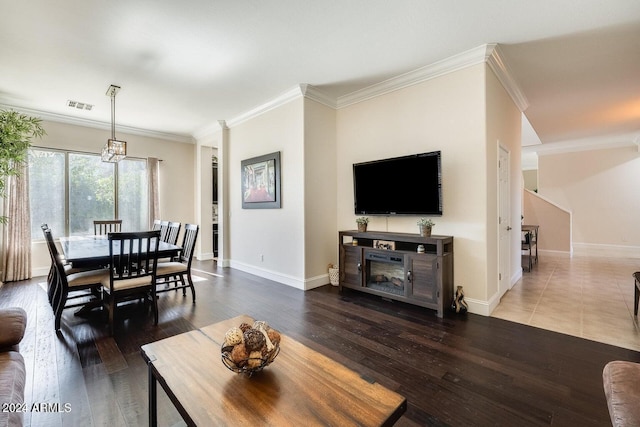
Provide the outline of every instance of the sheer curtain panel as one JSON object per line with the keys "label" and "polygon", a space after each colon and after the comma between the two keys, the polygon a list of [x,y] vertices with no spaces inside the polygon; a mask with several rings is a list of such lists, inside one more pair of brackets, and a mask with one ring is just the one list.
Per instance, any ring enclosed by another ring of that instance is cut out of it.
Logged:
{"label": "sheer curtain panel", "polygon": [[149,221],[150,227],[154,220],[160,218],[159,197],[159,159],[151,157],[147,159],[149,198]]}
{"label": "sheer curtain panel", "polygon": [[3,263],[4,267],[3,281],[17,281],[31,278],[31,239],[30,216],[28,163],[24,161],[20,176],[8,176],[8,194],[5,203],[5,215],[9,219],[5,226]]}

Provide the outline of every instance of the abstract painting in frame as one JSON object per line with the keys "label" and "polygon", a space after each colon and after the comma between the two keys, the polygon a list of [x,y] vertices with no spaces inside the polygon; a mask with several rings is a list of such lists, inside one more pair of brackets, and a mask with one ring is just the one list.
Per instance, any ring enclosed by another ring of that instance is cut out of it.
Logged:
{"label": "abstract painting in frame", "polygon": [[280,151],[268,154],[241,161],[241,171],[242,209],[268,209],[281,208],[280,173]]}

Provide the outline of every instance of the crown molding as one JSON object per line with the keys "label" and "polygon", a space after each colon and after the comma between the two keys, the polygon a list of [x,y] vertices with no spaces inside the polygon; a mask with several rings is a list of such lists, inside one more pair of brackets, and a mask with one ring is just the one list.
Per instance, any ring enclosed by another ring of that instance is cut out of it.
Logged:
{"label": "crown molding", "polygon": [[227,127],[233,127],[237,125],[281,106],[304,95],[307,85],[303,84],[299,84],[288,90],[275,98],[248,111],[236,117],[226,121]]}
{"label": "crown molding", "polygon": [[337,109],[337,102],[335,98],[328,95],[322,92],[318,89],[311,85],[305,84],[307,85],[300,85],[305,87],[303,91],[303,96],[306,98],[317,102],[334,109]]}
{"label": "crown molding", "polygon": [[[39,118],[43,120],[59,123],[86,127],[103,130],[111,130],[111,123],[59,114],[15,106],[0,104],[0,108],[5,109],[11,109],[27,115]],[[151,138],[168,140],[177,142],[188,143],[194,143],[193,137],[189,135],[176,134],[156,131],[121,125],[117,125],[118,131],[126,134],[142,136]]]}
{"label": "crown molding", "polygon": [[486,60],[487,63],[521,112],[524,112],[529,106],[529,102],[517,83],[508,65],[505,61],[504,56],[499,45],[497,44],[488,44],[488,54]]}
{"label": "crown molding", "polygon": [[488,56],[487,51],[489,45],[483,45],[437,62],[400,75],[370,86],[346,95],[337,98],[337,108],[341,108],[370,99],[429,80],[445,75],[449,73],[486,62]]}
{"label": "crown molding", "polygon": [[282,105],[300,96],[313,100],[334,109],[339,109],[435,78],[472,66],[484,63],[488,64],[520,110],[524,112],[528,107],[528,102],[513,76],[497,43],[482,45],[440,61],[400,75],[340,97],[334,98],[326,94],[309,84],[299,84],[275,98],[227,121],[227,126],[232,127]]}
{"label": "crown molding", "polygon": [[628,133],[610,136],[601,136],[597,137],[568,140],[557,142],[550,142],[537,145],[522,147],[522,154],[535,153],[540,156],[545,155],[551,155],[572,152],[587,151],[612,148],[629,147],[639,144],[640,136],[636,133]]}
{"label": "crown molding", "polygon": [[214,139],[216,134],[220,132],[223,129],[221,124],[225,122],[221,120],[206,126],[200,128],[193,133],[193,138],[197,141],[202,143],[205,142],[210,141]]}
{"label": "crown molding", "polygon": [[[403,74],[337,98],[331,97],[310,84],[298,84],[280,95],[225,122],[227,128],[232,127],[272,110],[300,97],[315,101],[334,109],[339,109],[435,78],[472,66],[484,63],[488,64],[520,110],[524,111],[528,106],[528,101],[518,86],[506,62],[498,44],[485,44],[437,62]],[[222,129],[219,121],[196,130],[193,135],[175,134],[119,125],[118,129],[124,133],[187,143],[209,140]],[[7,106],[0,104],[0,108],[9,108],[50,121],[107,130],[110,130],[110,123],[12,106]]]}

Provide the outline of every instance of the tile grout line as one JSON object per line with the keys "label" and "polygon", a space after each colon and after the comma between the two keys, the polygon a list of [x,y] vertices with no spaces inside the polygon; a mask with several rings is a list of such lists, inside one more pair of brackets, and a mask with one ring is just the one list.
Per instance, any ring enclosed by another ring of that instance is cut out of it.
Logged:
{"label": "tile grout line", "polygon": [[550,274],[549,274],[545,283],[545,285],[538,298],[534,306],[528,322],[527,324],[531,326],[532,321],[536,311],[542,299],[543,295],[551,281],[551,278],[556,270],[556,266],[554,264],[554,266],[551,270]]}

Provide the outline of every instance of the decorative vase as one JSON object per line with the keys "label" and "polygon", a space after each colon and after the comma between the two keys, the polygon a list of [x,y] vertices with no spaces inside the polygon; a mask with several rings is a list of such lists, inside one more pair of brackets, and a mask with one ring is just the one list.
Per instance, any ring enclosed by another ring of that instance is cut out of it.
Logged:
{"label": "decorative vase", "polygon": [[464,294],[462,285],[457,287],[455,294],[451,304],[451,310],[457,313],[461,314],[465,314],[468,310],[468,306],[464,299]]}
{"label": "decorative vase", "polygon": [[428,226],[419,226],[419,231],[421,236],[424,237],[430,237],[431,235],[432,227]]}
{"label": "decorative vase", "polygon": [[366,232],[367,230],[367,224],[365,223],[362,224],[357,224],[359,233],[360,232]]}

